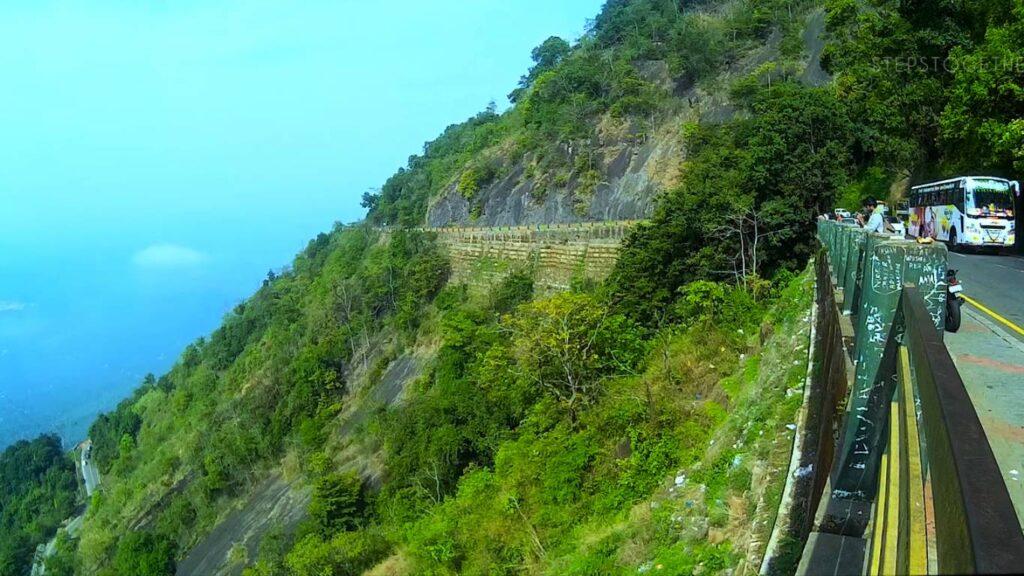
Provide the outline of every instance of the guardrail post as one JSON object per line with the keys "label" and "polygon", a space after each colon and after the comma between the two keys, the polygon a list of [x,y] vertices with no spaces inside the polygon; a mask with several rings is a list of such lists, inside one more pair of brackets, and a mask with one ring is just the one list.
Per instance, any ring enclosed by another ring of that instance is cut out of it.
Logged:
{"label": "guardrail post", "polygon": [[844,277],[842,278],[843,294],[842,310],[844,315],[851,315],[856,309],[859,304],[862,278],[863,278],[862,257],[867,237],[867,232],[859,228],[852,228],[850,240],[848,244],[846,254],[838,256],[846,259],[846,265],[844,269]]}
{"label": "guardrail post", "polygon": [[877,486],[879,464],[884,444],[884,433],[888,403],[895,388],[897,345],[901,332],[897,316],[903,284],[909,282],[918,285],[926,295],[927,308],[935,315],[935,323],[941,328],[945,294],[946,248],[940,244],[925,245],[872,233],[867,238],[863,253],[861,299],[856,320],[855,357],[856,372],[841,443],[840,462],[833,484],[833,497],[867,502],[874,499]]}
{"label": "guardrail post", "polygon": [[842,287],[845,274],[847,260],[846,256],[854,228],[847,225],[840,225],[837,230],[836,250],[831,260],[835,269],[836,284]]}

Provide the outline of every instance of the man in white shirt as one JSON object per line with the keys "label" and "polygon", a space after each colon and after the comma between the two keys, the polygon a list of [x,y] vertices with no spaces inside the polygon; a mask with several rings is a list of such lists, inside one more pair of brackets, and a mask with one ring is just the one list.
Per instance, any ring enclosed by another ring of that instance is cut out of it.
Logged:
{"label": "man in white shirt", "polygon": [[877,208],[877,202],[874,198],[870,198],[865,199],[863,204],[864,212],[869,215],[866,224],[862,215],[858,213],[858,222],[870,233],[884,233],[886,229],[886,225],[882,213]]}

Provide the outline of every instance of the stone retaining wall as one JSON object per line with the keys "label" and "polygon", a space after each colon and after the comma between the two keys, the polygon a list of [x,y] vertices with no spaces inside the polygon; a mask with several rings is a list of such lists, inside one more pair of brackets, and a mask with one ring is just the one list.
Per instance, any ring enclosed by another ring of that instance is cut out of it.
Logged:
{"label": "stone retaining wall", "polygon": [[533,270],[537,288],[541,291],[568,289],[574,279],[602,280],[610,274],[617,260],[621,242],[636,221],[618,221],[574,224],[480,228],[462,227],[422,229],[437,234],[439,241],[449,248],[453,270],[453,281],[466,283],[478,287],[489,287],[512,271],[520,269]]}

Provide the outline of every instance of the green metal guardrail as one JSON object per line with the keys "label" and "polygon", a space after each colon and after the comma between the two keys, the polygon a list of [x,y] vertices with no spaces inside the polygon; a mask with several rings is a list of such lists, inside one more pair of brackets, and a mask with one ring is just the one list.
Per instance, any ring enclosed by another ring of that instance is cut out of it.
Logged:
{"label": "green metal guardrail", "polygon": [[[877,499],[877,506],[885,505],[887,513],[876,515],[872,552],[873,573],[923,573],[921,566],[931,573],[1019,573],[1024,567],[1024,536],[986,436],[963,383],[918,289],[909,285],[902,290],[900,311],[906,331],[899,348],[897,389],[890,405],[889,438],[886,452],[889,474],[887,497]],[[934,542],[934,552],[929,554],[929,541]]]}
{"label": "green metal guardrail", "polygon": [[846,517],[833,532],[846,537],[870,537],[865,571],[874,574],[955,573],[1014,573],[1024,570],[1024,537],[999,469],[970,398],[942,340],[946,292],[946,248],[941,244],[926,244],[874,234],[833,222],[820,222],[817,234],[826,251],[833,281],[842,287],[842,312],[853,316],[855,373],[829,481],[831,490],[824,505]]}

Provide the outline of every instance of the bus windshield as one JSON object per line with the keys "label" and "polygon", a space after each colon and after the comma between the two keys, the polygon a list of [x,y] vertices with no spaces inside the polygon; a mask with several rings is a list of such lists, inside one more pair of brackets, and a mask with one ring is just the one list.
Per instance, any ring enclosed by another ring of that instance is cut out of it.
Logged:
{"label": "bus windshield", "polygon": [[1014,205],[1013,198],[1010,192],[1008,183],[994,180],[975,180],[969,199],[973,200],[973,210],[968,210],[976,215],[1012,212]]}

